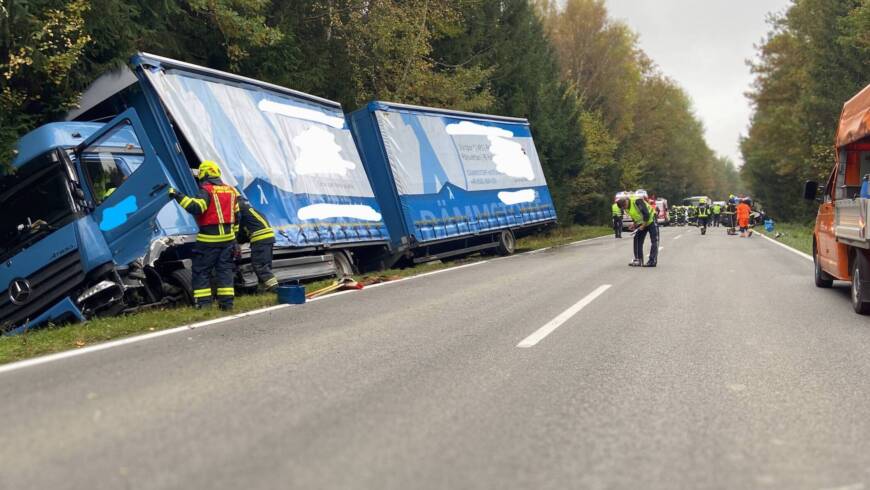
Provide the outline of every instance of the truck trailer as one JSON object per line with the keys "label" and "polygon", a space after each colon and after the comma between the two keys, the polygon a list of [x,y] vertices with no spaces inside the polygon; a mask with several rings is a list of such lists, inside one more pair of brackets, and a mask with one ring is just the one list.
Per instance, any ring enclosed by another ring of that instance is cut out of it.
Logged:
{"label": "truck trailer", "polygon": [[835,280],[851,281],[851,304],[858,314],[870,314],[870,236],[867,229],[867,223],[870,218],[870,116],[870,85],[844,104],[839,122],[836,140],[836,159],[824,187],[813,181],[805,183],[804,194],[805,199],[820,201],[813,234],[814,280],[817,287],[830,288]]}
{"label": "truck trailer", "polygon": [[[69,114],[68,121],[39,128],[20,139],[12,170],[0,178],[0,204],[4,209],[0,231],[0,331],[6,332],[103,313],[114,314],[150,305],[190,301],[190,259],[197,229],[194,219],[167,196],[170,185],[189,195],[198,191],[192,171],[203,160],[215,160],[222,168],[224,181],[238,189],[269,220],[276,230],[275,273],[280,281],[350,273],[354,265],[385,256],[389,243],[388,232],[340,104],[266,83],[152,55],[138,53],[124,69],[103,76],[82,96],[81,107]],[[237,287],[257,287],[245,250]]]}
{"label": "truck trailer", "polygon": [[417,263],[477,252],[494,250],[502,254],[513,254],[517,235],[544,228],[556,223],[556,213],[527,120],[375,101],[349,115],[351,126],[389,231],[391,242],[390,263]]}

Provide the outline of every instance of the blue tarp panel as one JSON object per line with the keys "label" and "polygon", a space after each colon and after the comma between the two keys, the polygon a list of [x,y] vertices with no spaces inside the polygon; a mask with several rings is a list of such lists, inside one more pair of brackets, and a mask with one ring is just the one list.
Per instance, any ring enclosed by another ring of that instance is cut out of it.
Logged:
{"label": "blue tarp panel", "polygon": [[372,102],[368,106],[353,113],[350,119],[367,170],[371,178],[394,244],[405,241],[427,242],[505,228],[514,228],[556,220],[556,215],[527,120],[481,115],[376,102]]}
{"label": "blue tarp panel", "polygon": [[315,97],[296,97],[289,91],[271,90],[270,86],[230,75],[193,67],[186,69],[184,64],[144,58],[140,66],[165,108],[200,160],[214,160],[221,166],[226,182],[237,187],[257,209],[264,213],[276,229],[278,246],[302,246],[388,240],[387,230],[342,110],[338,104],[321,102]]}

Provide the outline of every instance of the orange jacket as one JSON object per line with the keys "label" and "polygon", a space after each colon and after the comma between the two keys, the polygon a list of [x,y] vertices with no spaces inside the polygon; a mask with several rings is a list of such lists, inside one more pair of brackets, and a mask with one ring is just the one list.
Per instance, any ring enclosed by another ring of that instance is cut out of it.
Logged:
{"label": "orange jacket", "polygon": [[738,225],[743,228],[749,226],[749,222],[751,211],[751,209],[749,205],[745,203],[739,203],[736,209],[736,213]]}

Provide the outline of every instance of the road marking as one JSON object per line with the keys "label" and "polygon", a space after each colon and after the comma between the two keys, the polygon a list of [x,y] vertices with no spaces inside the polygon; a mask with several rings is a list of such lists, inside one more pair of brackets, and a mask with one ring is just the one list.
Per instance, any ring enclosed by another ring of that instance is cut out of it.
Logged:
{"label": "road marking", "polygon": [[813,261],[813,257],[792,247],[791,247],[773,239],[761,233],[756,234],[760,236],[765,239],[798,255],[806,259],[806,260]]}
{"label": "road marking", "polygon": [[516,347],[521,348],[529,348],[534,346],[579,312],[611,287],[611,285],[602,285],[594,291],[566,310],[549,322],[521,341]]}
{"label": "road marking", "polygon": [[182,326],[141,335],[98,344],[74,350],[66,351],[26,360],[16,362],[0,366],[0,374],[16,370],[91,353],[112,348],[135,343],[177,333],[210,326],[234,320],[248,317],[289,307],[290,305],[282,304],[262,309]]}
{"label": "road marking", "polygon": [[[153,339],[186,331],[209,327],[290,307],[295,305],[280,304],[239,314],[214,319],[167,329],[102,343],[76,349],[0,365],[0,374],[100,351]],[[379,287],[457,270],[480,265],[494,261],[527,255],[534,251],[509,256],[480,261],[443,269],[367,286],[362,291]],[[307,300],[308,303],[337,297],[359,291],[355,290],[347,290]],[[576,241],[565,246],[576,245],[608,237],[609,235]]]}

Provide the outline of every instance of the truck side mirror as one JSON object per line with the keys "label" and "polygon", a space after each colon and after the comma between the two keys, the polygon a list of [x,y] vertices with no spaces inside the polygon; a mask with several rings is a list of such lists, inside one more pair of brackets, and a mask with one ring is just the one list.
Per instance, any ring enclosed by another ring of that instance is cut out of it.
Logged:
{"label": "truck side mirror", "polygon": [[803,195],[804,199],[812,201],[816,199],[818,192],[819,188],[819,184],[814,181],[808,181],[805,183]]}

